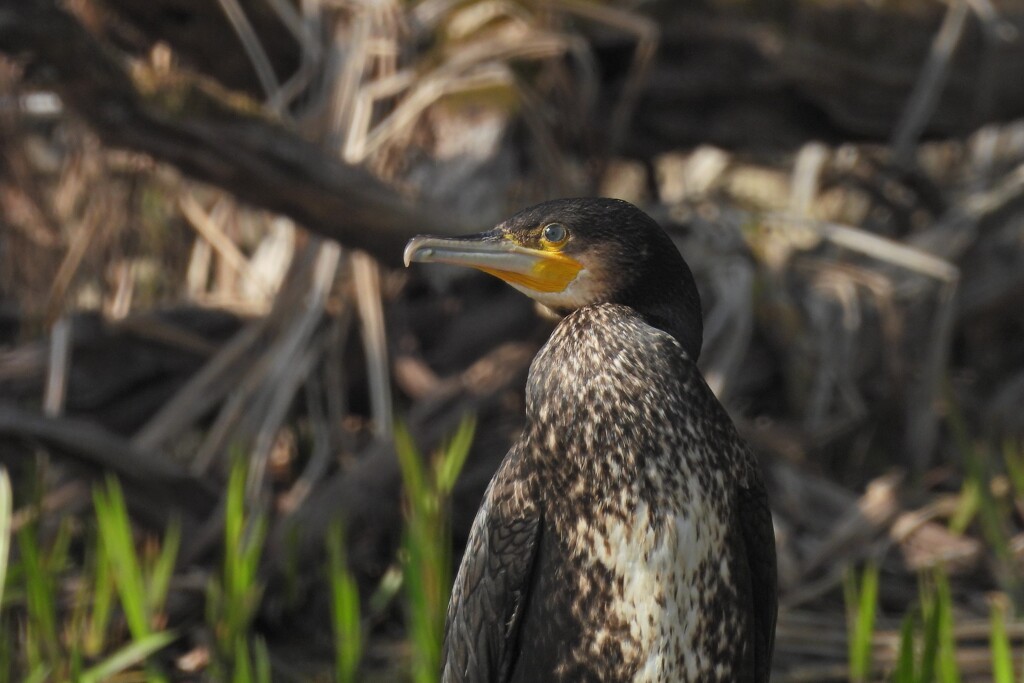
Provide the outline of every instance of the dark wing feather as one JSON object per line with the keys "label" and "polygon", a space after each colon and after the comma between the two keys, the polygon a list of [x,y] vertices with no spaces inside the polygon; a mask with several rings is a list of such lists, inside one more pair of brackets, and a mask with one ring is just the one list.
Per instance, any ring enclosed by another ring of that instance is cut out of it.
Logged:
{"label": "dark wing feather", "polygon": [[532,478],[522,471],[525,463],[515,446],[505,459],[488,488],[472,528],[449,604],[442,660],[442,683],[494,683],[507,681],[518,652],[518,630],[527,596],[541,528],[541,515],[533,493]]}
{"label": "dark wing feather", "polygon": [[754,612],[755,660],[755,682],[766,683],[770,677],[777,611],[777,576],[775,542],[771,515],[764,486],[759,477],[752,476],[738,488],[738,516],[743,538],[750,574]]}

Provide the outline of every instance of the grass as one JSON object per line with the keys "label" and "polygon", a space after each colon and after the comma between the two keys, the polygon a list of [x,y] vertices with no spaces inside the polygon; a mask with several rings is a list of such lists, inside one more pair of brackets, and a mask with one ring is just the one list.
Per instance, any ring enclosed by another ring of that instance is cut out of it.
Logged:
{"label": "grass", "polygon": [[328,556],[328,575],[331,591],[331,612],[335,654],[335,683],[354,683],[358,680],[357,676],[362,655],[363,642],[359,596],[355,578],[348,567],[343,528],[340,524],[334,524],[327,540]]}
{"label": "grass", "polygon": [[[160,629],[158,624],[164,621],[164,606],[180,543],[180,526],[174,522],[170,525],[158,551],[148,555],[137,551],[127,506],[118,481],[108,476],[104,486],[94,489],[93,498],[98,532],[95,592],[97,599],[91,617],[93,634],[99,646],[103,644],[103,634],[110,622],[113,604],[111,584],[115,590],[131,636],[130,641],[116,649],[97,665],[78,674],[79,679],[101,681],[137,664],[145,663],[146,679],[155,683],[168,679],[157,666],[148,662],[149,657],[177,639],[174,632]],[[87,603],[87,595],[74,603],[81,616],[81,606]]]}
{"label": "grass", "polygon": [[[6,627],[0,635],[0,680],[70,680],[88,682],[104,681],[140,665],[147,681],[167,680],[151,657],[176,639],[174,632],[157,628],[173,569],[180,534],[172,525],[159,552],[150,557],[137,553],[125,502],[117,481],[112,478],[94,491],[95,532],[91,537],[88,567],[84,569],[69,605],[62,595],[73,564],[69,550],[73,534],[71,523],[63,522],[51,544],[42,543],[37,526],[25,523],[16,533],[18,561],[10,566],[5,548],[11,536],[11,500],[9,482],[5,472],[0,478],[0,529],[5,552],[0,556],[0,575],[6,574],[5,601],[0,604],[0,619]],[[114,619],[115,608],[123,619]]]}
{"label": "grass", "polygon": [[[993,662],[993,683],[1016,683],[1012,652],[1006,626],[1008,606],[1005,596],[995,596],[991,601],[990,645]],[[1022,680],[1024,680],[1024,666],[1022,666]]]}
{"label": "grass", "polygon": [[[181,539],[180,525],[174,521],[170,524],[158,552],[149,556],[139,554],[133,536],[131,522],[120,486],[115,478],[108,477],[105,488],[96,488],[93,496],[99,532],[99,547],[103,560],[101,564],[104,569],[109,568],[131,635],[138,641],[156,633],[158,622],[162,620],[164,604],[167,596]],[[102,605],[102,614],[108,613],[109,605]]]}
{"label": "grass", "polygon": [[245,492],[247,473],[244,460],[238,458],[231,470],[224,506],[223,560],[221,574],[211,580],[207,589],[207,622],[214,634],[215,654],[212,667],[214,676],[219,680],[244,681],[269,681],[269,655],[264,643],[251,637],[252,623],[256,616],[264,590],[259,574],[267,523],[265,515],[261,511],[246,509]]}
{"label": "grass", "polygon": [[[166,601],[172,589],[181,535],[180,526],[172,523],[159,538],[139,536],[118,481],[110,477],[93,489],[93,516],[76,525],[67,521],[46,536],[39,521],[14,529],[12,491],[7,474],[0,468],[0,578],[0,681],[45,681],[170,680],[170,648],[183,639],[167,626]],[[333,666],[325,678],[343,683],[363,680],[367,624],[399,595],[406,618],[410,655],[403,669],[417,683],[437,680],[451,572],[449,499],[473,439],[473,422],[465,422],[446,445],[430,458],[421,457],[405,429],[396,432],[396,446],[403,479],[406,522],[398,562],[364,603],[347,562],[344,527],[335,525],[325,539],[325,578],[330,602]],[[205,673],[213,680],[260,683],[274,679],[270,650],[253,625],[266,589],[260,571],[265,552],[267,512],[245,504],[245,463],[240,460],[232,467],[224,497],[221,563],[208,581],[205,625],[211,659]],[[902,683],[957,683],[963,676],[958,667],[953,590],[941,570],[920,575],[918,598],[901,618],[896,659],[890,670],[880,671],[874,656],[879,639],[881,570],[871,564],[847,576],[844,588],[847,609],[850,680]],[[993,533],[1024,500],[1024,457],[1018,443],[984,451],[972,444],[960,511],[953,525],[988,527],[987,542],[1003,538]],[[989,643],[993,683],[1024,683],[1024,662],[1014,662],[1008,624],[1014,611],[1009,592],[991,595]],[[1009,492],[1000,499],[990,481],[1003,475]]]}
{"label": "grass", "polygon": [[[138,536],[118,480],[111,476],[92,490],[93,514],[83,525],[65,521],[47,541],[38,522],[13,530],[13,500],[9,477],[0,467],[0,682],[70,680],[92,683],[115,680],[170,681],[168,647],[180,639],[177,631],[167,628],[166,600],[172,589],[182,532],[179,524],[171,523],[159,539]],[[406,523],[399,570],[388,572],[368,604],[368,614],[380,613],[396,594],[403,593],[412,643],[411,674],[416,681],[436,681],[451,575],[448,500],[472,441],[473,425],[467,420],[448,444],[427,462],[419,456],[407,432],[400,430],[396,439],[405,487]],[[253,626],[266,588],[260,575],[268,521],[265,512],[245,505],[246,466],[240,458],[231,469],[223,505],[222,563],[207,584],[205,625],[210,635],[210,680],[265,683],[273,679],[269,648]],[[331,678],[339,683],[360,681],[365,622],[356,581],[348,566],[343,528],[336,524],[326,538],[326,574],[330,595],[335,663]],[[77,560],[71,551],[72,543],[80,547]],[[9,553],[12,536],[16,541],[16,553]]]}
{"label": "grass", "polygon": [[[1010,543],[1010,521],[1014,513],[1013,500],[1024,502],[1024,456],[1008,442],[1004,442],[1001,458],[1006,469],[1005,475],[998,470],[998,449],[988,443],[970,438],[962,413],[950,399],[951,408],[948,421],[953,440],[963,460],[966,472],[960,498],[959,508],[949,524],[952,531],[963,534],[971,523],[977,522],[982,536],[992,551],[995,561],[995,574],[1004,591],[1010,595],[1019,609],[1024,609],[1024,585]],[[1004,493],[998,496],[993,493],[993,483],[1001,479],[1009,480]]]}
{"label": "grass", "polygon": [[475,426],[471,420],[465,420],[449,443],[428,463],[420,456],[408,432],[401,426],[396,432],[396,445],[405,491],[406,527],[402,545],[403,582],[407,599],[407,625],[412,647],[412,679],[418,683],[433,683],[438,679],[445,618],[452,580],[448,499],[468,454]]}
{"label": "grass", "polygon": [[24,654],[28,671],[37,676],[44,672],[58,676],[65,672],[70,676],[76,674],[78,655],[75,648],[65,652],[58,634],[57,623],[57,574],[64,568],[67,552],[67,535],[62,528],[52,546],[48,550],[40,546],[35,527],[26,524],[16,533],[21,562],[11,575],[21,576],[25,602],[27,606],[27,619],[24,626],[25,642]]}
{"label": "grass", "polygon": [[863,571],[859,583],[853,572],[848,573],[844,586],[847,609],[849,665],[850,669],[850,679],[855,683],[862,683],[868,680],[872,669],[872,637],[874,633],[878,591],[879,571],[877,565],[871,563]]}
{"label": "grass", "polygon": [[[952,594],[949,582],[942,570],[923,573],[919,578],[919,601],[902,617],[895,666],[885,679],[894,683],[960,683],[961,674],[956,657],[957,648]],[[875,565],[869,563],[861,573],[859,581],[855,572],[848,573],[845,591],[848,619],[849,678],[853,682],[881,680],[872,665],[871,654],[875,636],[879,572]],[[1005,594],[997,594],[991,598],[990,621],[990,651],[993,683],[1019,683],[1024,680],[1024,662],[1021,667],[1021,678],[1015,678],[1015,666],[1006,624],[1009,600]]]}

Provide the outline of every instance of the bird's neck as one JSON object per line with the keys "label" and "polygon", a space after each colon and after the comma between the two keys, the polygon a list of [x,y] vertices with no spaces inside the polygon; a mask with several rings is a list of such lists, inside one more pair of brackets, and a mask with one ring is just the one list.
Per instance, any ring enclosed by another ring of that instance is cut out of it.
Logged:
{"label": "bird's neck", "polygon": [[633,292],[628,290],[621,296],[620,303],[631,308],[650,325],[671,335],[679,342],[691,360],[696,362],[700,354],[703,336],[703,325],[700,301],[695,287],[690,287],[691,295],[687,295],[687,289],[679,286],[678,282],[666,281],[657,286],[646,283],[642,291]]}
{"label": "bird's neck", "polygon": [[[634,310],[621,304],[596,304],[577,309],[561,321],[534,360],[527,385],[528,454],[552,491],[579,490],[587,499],[614,498],[625,488],[654,494],[674,478],[663,472],[665,468],[677,473],[682,465],[676,458],[660,460],[651,456],[663,450],[657,426],[666,424],[665,406],[697,372],[695,366],[681,357],[680,346],[666,331],[654,327]],[[582,485],[586,482],[601,482],[600,486]]]}
{"label": "bird's neck", "polygon": [[694,329],[684,316],[680,315],[673,306],[666,305],[664,306],[648,306],[643,310],[638,310],[638,314],[650,325],[671,335],[680,343],[690,359],[695,363],[699,355],[701,348],[701,325]]}

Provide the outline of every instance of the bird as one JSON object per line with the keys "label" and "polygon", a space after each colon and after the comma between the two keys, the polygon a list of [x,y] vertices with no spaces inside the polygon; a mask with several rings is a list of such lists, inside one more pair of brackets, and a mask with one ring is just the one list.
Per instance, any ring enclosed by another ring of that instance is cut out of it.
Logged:
{"label": "bird", "polygon": [[666,232],[651,217],[627,201],[605,198],[574,198],[549,201],[520,211],[491,230],[464,237],[418,235],[408,242],[404,264],[433,262],[472,267],[498,277],[562,317],[532,361],[526,383],[526,424],[489,484],[472,527],[451,594],[444,633],[441,680],[445,683],[520,683],[540,681],[620,681],[643,682],[768,681],[770,673],[777,611],[776,560],[772,518],[758,463],[697,368],[703,330],[700,298],[691,270]]}

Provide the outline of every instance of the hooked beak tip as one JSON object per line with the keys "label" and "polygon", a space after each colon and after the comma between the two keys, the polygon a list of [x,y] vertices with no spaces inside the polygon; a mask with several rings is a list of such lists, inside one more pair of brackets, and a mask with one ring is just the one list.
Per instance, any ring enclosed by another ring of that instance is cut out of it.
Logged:
{"label": "hooked beak tip", "polygon": [[420,255],[429,255],[429,249],[421,251],[421,246],[423,241],[422,236],[417,236],[410,240],[405,247],[403,255],[403,259],[405,267],[409,267],[412,262],[419,260]]}

